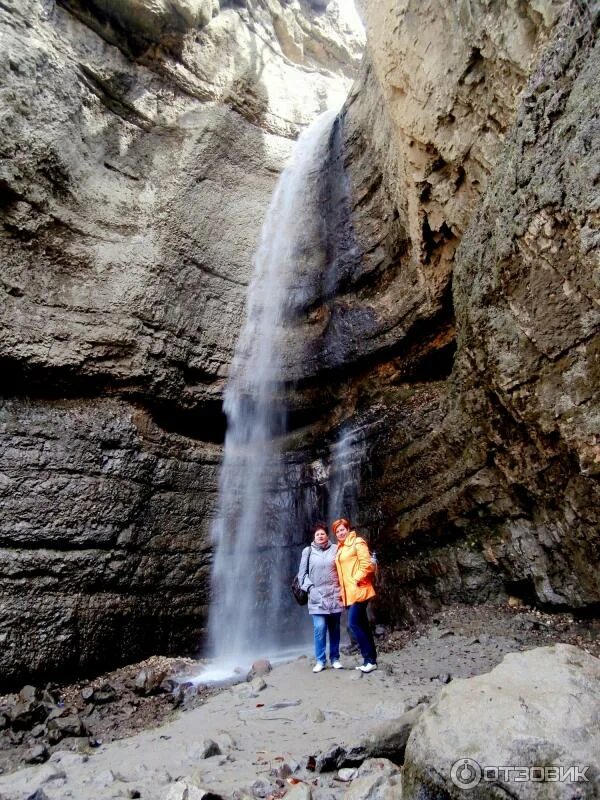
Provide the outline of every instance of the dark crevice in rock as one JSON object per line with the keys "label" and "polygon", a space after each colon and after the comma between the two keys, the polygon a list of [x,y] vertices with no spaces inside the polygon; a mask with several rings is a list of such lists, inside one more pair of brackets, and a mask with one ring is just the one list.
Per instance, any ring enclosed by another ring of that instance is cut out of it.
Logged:
{"label": "dark crevice in rock", "polygon": [[168,432],[177,434],[198,441],[219,444],[224,443],[227,426],[227,421],[223,408],[221,399],[205,400],[194,408],[186,409],[171,403],[154,403],[146,405],[154,421],[159,427]]}
{"label": "dark crevice in rock", "polygon": [[85,64],[80,64],[79,68],[84,82],[90,91],[97,96],[103,105],[111,112],[127,122],[145,131],[149,131],[153,126],[153,122],[120,96],[106,79],[96,73]]}

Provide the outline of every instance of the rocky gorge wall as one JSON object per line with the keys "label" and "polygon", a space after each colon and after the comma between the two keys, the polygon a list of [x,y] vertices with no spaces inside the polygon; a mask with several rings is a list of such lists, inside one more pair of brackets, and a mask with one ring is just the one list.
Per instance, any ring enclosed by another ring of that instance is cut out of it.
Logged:
{"label": "rocky gorge wall", "polygon": [[[1,195],[2,364],[6,378],[0,423],[1,558],[0,665],[6,682],[31,672],[102,665],[109,641],[116,661],[152,651],[189,649],[202,637],[208,599],[209,531],[224,429],[221,396],[241,319],[252,253],[272,188],[298,130],[347,85],[358,67],[360,41],[330,9],[313,4],[162,2],[140,16],[139,3],[29,0],[26,5],[3,1],[1,14],[7,58],[3,60]],[[309,255],[324,270],[321,288],[290,321],[288,474],[297,494],[282,491],[282,501],[294,506],[300,493],[314,513],[326,510],[332,477],[331,446],[349,429],[364,451],[358,521],[384,561],[378,615],[397,622],[453,600],[476,602],[511,594],[553,607],[594,608],[600,599],[598,579],[597,133],[598,3],[552,2],[364,0],[367,51],[333,136],[319,201],[324,222]]]}
{"label": "rocky gorge wall", "polygon": [[[362,522],[387,565],[380,612],[396,620],[452,600],[480,601],[510,595],[552,607],[596,608],[600,598],[598,516],[598,152],[597,95],[592,76],[598,74],[598,3],[364,3],[369,38],[361,81],[354,89],[346,112],[347,162],[352,182],[353,224],[362,251],[378,261],[368,280],[344,296],[344,302],[377,308],[381,328],[390,325],[394,344],[369,354],[371,365],[347,381],[351,415],[371,417],[368,468],[364,472]],[[368,334],[365,347],[379,348],[378,340]],[[365,166],[374,153],[378,169]]]}
{"label": "rocky gorge wall", "polygon": [[363,44],[336,9],[272,3],[222,5],[191,0],[163,3],[8,0],[0,9],[2,52],[0,90],[0,288],[0,358],[4,375],[0,417],[0,682],[9,683],[29,673],[71,671],[161,651],[196,650],[203,637],[210,572],[209,532],[224,431],[222,392],[244,308],[252,256],[270,195],[298,131],[330,102],[342,102]]}

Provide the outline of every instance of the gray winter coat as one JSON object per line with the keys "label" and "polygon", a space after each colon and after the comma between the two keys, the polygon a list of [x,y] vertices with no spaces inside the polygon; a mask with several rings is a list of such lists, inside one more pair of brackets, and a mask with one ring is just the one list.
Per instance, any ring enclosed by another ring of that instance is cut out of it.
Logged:
{"label": "gray winter coat", "polygon": [[[298,573],[298,579],[302,589],[309,592],[308,608],[309,614],[329,614],[342,612],[344,607],[341,601],[339,581],[335,561],[337,547],[330,543],[325,550],[313,543],[303,550]],[[310,561],[308,556],[310,550]]]}

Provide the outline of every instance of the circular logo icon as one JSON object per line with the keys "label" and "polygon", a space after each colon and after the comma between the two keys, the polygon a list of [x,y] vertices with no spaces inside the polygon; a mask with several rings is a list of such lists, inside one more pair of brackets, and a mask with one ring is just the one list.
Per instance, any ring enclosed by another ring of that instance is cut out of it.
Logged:
{"label": "circular logo icon", "polygon": [[452,764],[450,776],[452,781],[459,789],[470,790],[476,787],[480,782],[482,778],[482,768],[478,762],[469,758],[461,758]]}

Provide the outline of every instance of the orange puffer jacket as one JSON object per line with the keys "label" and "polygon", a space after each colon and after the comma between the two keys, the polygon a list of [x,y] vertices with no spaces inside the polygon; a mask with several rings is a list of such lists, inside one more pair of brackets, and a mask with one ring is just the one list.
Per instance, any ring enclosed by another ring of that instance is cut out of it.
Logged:
{"label": "orange puffer jacket", "polygon": [[352,530],[347,536],[343,543],[338,543],[338,547],[335,561],[340,584],[342,601],[345,606],[349,606],[356,602],[362,602],[373,598],[376,593],[371,580],[375,572],[375,568],[371,561],[370,554],[367,543]]}

